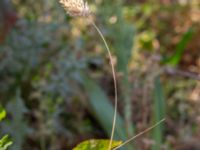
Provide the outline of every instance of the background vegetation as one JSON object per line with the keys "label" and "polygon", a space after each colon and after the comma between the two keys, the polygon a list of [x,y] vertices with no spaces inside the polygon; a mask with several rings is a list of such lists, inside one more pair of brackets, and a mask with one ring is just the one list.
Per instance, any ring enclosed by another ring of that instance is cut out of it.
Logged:
{"label": "background vegetation", "polygon": [[[109,138],[112,123],[114,94],[111,70],[106,52],[103,44],[95,30],[85,19],[73,19],[67,16],[57,0],[10,0],[0,0],[0,101],[7,112],[7,118],[0,125],[0,135],[9,134],[13,142],[10,150],[68,150],[83,140],[94,138]],[[88,2],[95,14],[95,20],[105,36],[115,56],[118,78],[119,91],[120,95],[117,126],[115,139],[124,140],[149,127],[154,123],[165,117],[167,122],[150,132],[139,138],[125,148],[138,150],[200,150],[200,128],[200,78],[199,74],[200,68],[200,2],[196,0],[115,0],[96,0]]]}

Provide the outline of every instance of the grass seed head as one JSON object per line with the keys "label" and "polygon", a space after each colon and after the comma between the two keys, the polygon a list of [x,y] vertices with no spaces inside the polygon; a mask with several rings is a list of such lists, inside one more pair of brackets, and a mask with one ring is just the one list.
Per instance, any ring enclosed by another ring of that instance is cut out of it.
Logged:
{"label": "grass seed head", "polygon": [[85,3],[83,0],[62,0],[58,1],[60,2],[65,10],[66,10],[67,14],[68,14],[73,17],[85,17],[90,15],[90,10],[88,5],[86,1]]}

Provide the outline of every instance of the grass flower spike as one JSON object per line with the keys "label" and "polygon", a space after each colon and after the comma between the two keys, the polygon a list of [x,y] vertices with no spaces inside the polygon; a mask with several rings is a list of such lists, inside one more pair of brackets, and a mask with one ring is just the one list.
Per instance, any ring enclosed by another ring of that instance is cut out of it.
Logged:
{"label": "grass flower spike", "polygon": [[90,15],[90,10],[88,5],[87,2],[82,1],[84,0],[61,0],[58,2],[60,2],[68,14],[73,17],[85,17]]}
{"label": "grass flower spike", "polygon": [[[113,78],[115,94],[115,104],[113,120],[112,128],[108,150],[111,150],[112,145],[114,136],[115,129],[116,123],[118,103],[118,99],[117,86],[116,76],[113,59],[112,60],[112,55],[109,47],[102,33],[95,23],[91,20],[91,23],[97,31],[100,36],[102,39],[108,53],[110,61],[110,66],[111,64]],[[91,13],[91,12],[87,3],[88,2],[84,2],[84,0],[60,0],[59,2],[61,3],[67,13],[68,14],[73,17],[88,17]]]}

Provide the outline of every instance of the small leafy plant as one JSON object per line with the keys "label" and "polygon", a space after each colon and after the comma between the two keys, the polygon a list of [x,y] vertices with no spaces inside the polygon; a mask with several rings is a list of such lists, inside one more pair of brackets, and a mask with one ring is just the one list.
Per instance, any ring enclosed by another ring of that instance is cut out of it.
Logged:
{"label": "small leafy plant", "polygon": [[[7,149],[11,144],[12,146],[12,140],[11,142],[8,135],[3,136],[0,140],[0,150],[7,150]],[[0,105],[0,123],[6,116],[6,112]]]}

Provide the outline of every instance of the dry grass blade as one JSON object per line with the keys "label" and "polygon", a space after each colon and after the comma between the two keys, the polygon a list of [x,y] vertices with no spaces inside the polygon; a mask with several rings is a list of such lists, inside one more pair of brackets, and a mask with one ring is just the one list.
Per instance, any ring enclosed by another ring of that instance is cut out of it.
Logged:
{"label": "dry grass blade", "polygon": [[116,150],[122,147],[130,142],[135,139],[144,134],[148,132],[160,124],[165,121],[165,118],[161,120],[152,126],[143,131],[131,138],[126,141],[119,146],[113,149],[114,150]]}

